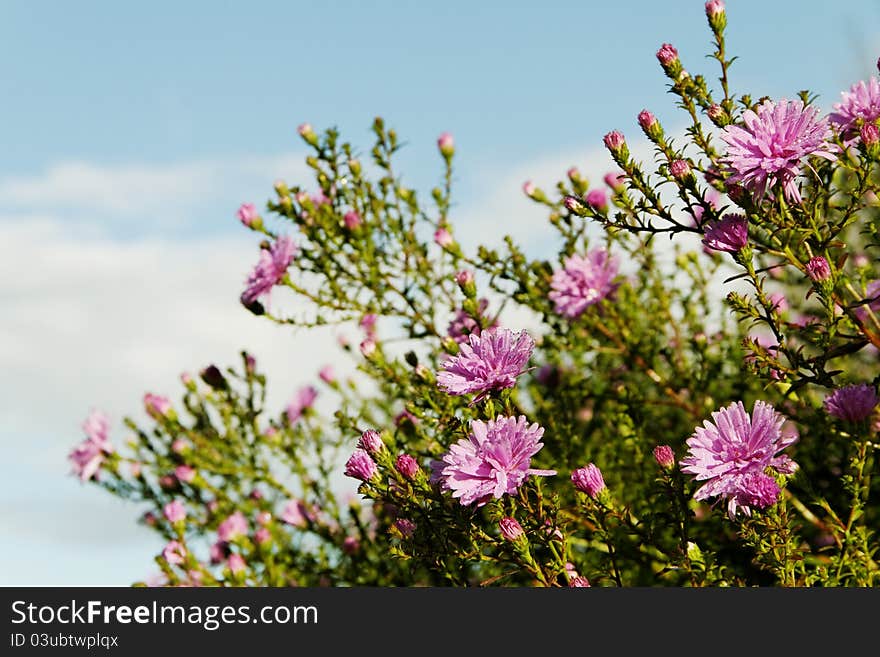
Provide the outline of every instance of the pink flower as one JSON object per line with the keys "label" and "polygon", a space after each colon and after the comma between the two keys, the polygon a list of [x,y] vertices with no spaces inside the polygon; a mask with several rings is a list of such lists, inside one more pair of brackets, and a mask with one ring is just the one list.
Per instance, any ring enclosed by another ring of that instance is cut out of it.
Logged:
{"label": "pink flower", "polygon": [[505,494],[514,494],[530,475],[548,476],[555,475],[555,471],[530,468],[531,458],[542,449],[541,439],[544,429],[535,423],[528,425],[525,416],[508,417],[500,416],[487,422],[472,420],[470,436],[451,445],[448,452],[438,461],[432,463],[433,472],[432,481],[440,484],[441,488],[452,491],[452,496],[459,499],[461,504],[483,506],[491,497],[500,498]]}
{"label": "pink flower", "polygon": [[271,541],[271,532],[265,527],[261,527],[254,533],[254,538],[255,542],[259,545],[264,545]]}
{"label": "pink flower", "polygon": [[680,159],[672,161],[669,167],[670,174],[677,180],[683,180],[691,175],[691,168],[687,161]]}
{"label": "pink flower", "polygon": [[323,381],[328,384],[333,384],[336,380],[335,372],[331,365],[325,365],[319,372],[319,378]]}
{"label": "pink flower", "polygon": [[638,115],[637,120],[640,127],[648,134],[658,123],[656,116],[653,113],[646,109],[643,109]]}
{"label": "pink flower", "polygon": [[377,319],[377,315],[374,313],[369,313],[364,315],[361,319],[359,323],[360,328],[364,330],[367,336],[371,336],[375,335],[375,326]]}
{"label": "pink flower", "polygon": [[243,572],[247,567],[244,559],[239,553],[231,553],[227,560],[227,565],[232,574],[237,574]]}
{"label": "pink flower", "polygon": [[357,447],[372,455],[375,455],[383,451],[385,446],[379,433],[380,432],[370,429],[363,432],[357,443]]}
{"label": "pink flower", "polygon": [[317,389],[310,385],[301,388],[288,405],[286,409],[286,414],[288,422],[292,425],[296,423],[302,416],[306,409],[311,408],[318,395]]}
{"label": "pink flower", "polygon": [[360,449],[356,449],[345,465],[344,475],[358,479],[364,482],[368,482],[378,475],[378,469],[375,463],[369,454],[365,451]]}
{"label": "pink flower", "polygon": [[519,522],[514,517],[504,517],[499,522],[499,529],[502,536],[506,541],[513,542],[517,541],[525,535],[525,532]]}
{"label": "pink flower", "polygon": [[375,354],[377,349],[377,345],[374,339],[370,337],[368,337],[362,341],[359,346],[360,351],[365,358],[369,358]]}
{"label": "pink flower", "polygon": [[72,472],[78,476],[81,481],[86,481],[95,476],[103,463],[107,455],[113,452],[114,448],[109,441],[109,419],[103,412],[93,409],[81,426],[87,438],[73,448],[67,456],[72,465]]}
{"label": "pink flower", "polygon": [[782,187],[786,199],[799,204],[801,199],[796,179],[800,173],[801,161],[808,156],[817,156],[834,161],[836,157],[833,152],[836,147],[827,141],[831,134],[827,118],[818,119],[818,110],[813,107],[805,107],[801,99],[791,101],[784,99],[776,103],[768,99],[754,112],[748,109],[743,115],[744,126],[728,125],[720,132],[720,137],[728,146],[727,153],[720,160],[728,166],[731,173],[726,182],[730,184],[740,184],[753,193],[758,203],[762,200],[769,186],[778,185]]}
{"label": "pink flower", "polygon": [[880,116],[880,81],[872,76],[867,82],[861,81],[852,85],[849,91],[841,94],[842,100],[834,105],[834,112],[830,114],[829,119],[832,124],[837,127],[847,141],[852,141],[862,124],[869,124],[875,122]]}
{"label": "pink flower", "polygon": [[284,236],[278,238],[269,249],[262,249],[260,253],[260,259],[246,281],[246,288],[240,297],[243,305],[250,306],[262,296],[269,294],[272,288],[281,282],[297,252],[298,248],[290,237]]}
{"label": "pink flower", "polygon": [[580,576],[574,576],[569,582],[569,587],[572,588],[587,587],[591,587],[588,579]]}
{"label": "pink flower", "polygon": [[444,227],[440,227],[435,231],[434,235],[434,239],[435,243],[444,248],[446,248],[454,244],[454,240],[450,232]]}
{"label": "pink flower", "polygon": [[360,216],[357,212],[352,210],[348,212],[343,216],[343,220],[346,228],[350,230],[354,230],[362,224],[362,220]]}
{"label": "pink flower", "polygon": [[744,248],[748,242],[748,220],[743,214],[728,213],[722,218],[713,222],[706,227],[702,242],[708,249],[734,253]]}
{"label": "pink flower", "polygon": [[527,181],[522,184],[522,189],[525,195],[531,197],[536,193],[536,187],[533,182]]}
{"label": "pink flower", "polygon": [[186,557],[186,549],[178,540],[172,540],[163,549],[163,557],[169,564],[176,565],[184,564]]}
{"label": "pink flower", "polygon": [[831,275],[831,270],[828,262],[823,256],[815,256],[809,260],[805,267],[807,274],[811,280],[819,282],[824,281],[829,279]]}
{"label": "pink flower", "polygon": [[243,225],[251,228],[259,218],[259,214],[254,204],[250,203],[243,203],[239,208],[237,212],[237,216]]}
{"label": "pink flower", "polygon": [[157,395],[150,393],[146,393],[143,398],[143,401],[146,412],[152,417],[157,420],[161,419],[169,414],[172,407],[171,403],[167,397]]}
{"label": "pink flower", "polygon": [[623,173],[617,173],[607,172],[603,178],[604,183],[615,192],[624,191],[626,179]]}
{"label": "pink flower", "polygon": [[585,256],[572,255],[565,260],[564,268],[554,272],[550,285],[549,299],[554,302],[556,312],[570,319],[578,317],[590,306],[600,302],[616,290],[619,285],[612,281],[617,274],[618,260],[610,256],[602,247],[588,252]]}
{"label": "pink flower", "polygon": [[449,357],[443,362],[442,369],[437,376],[438,386],[451,395],[460,395],[478,393],[478,400],[490,391],[513,387],[518,376],[524,371],[534,347],[534,341],[525,330],[515,334],[508,329],[500,328],[469,335],[468,342],[462,342],[458,355]]}
{"label": "pink flower", "polygon": [[668,445],[659,445],[654,448],[653,453],[655,460],[660,467],[664,469],[672,469],[674,466],[674,454],[672,448]]}
{"label": "pink flower", "polygon": [[671,44],[667,43],[663,43],[658,51],[657,50],[656,56],[658,60],[664,68],[667,67],[674,62],[678,61],[679,57],[677,49]]}
{"label": "pink flower", "polygon": [[175,468],[175,477],[182,482],[191,483],[195,479],[196,473],[195,469],[182,463]]}
{"label": "pink flower", "polygon": [[182,502],[178,500],[173,500],[165,505],[163,509],[163,514],[169,522],[174,523],[184,520],[186,517],[186,510]]}
{"label": "pink flower", "polygon": [[460,287],[464,287],[469,284],[474,283],[475,279],[473,272],[468,270],[462,270],[457,272],[455,276],[455,281]]}
{"label": "pink flower", "polygon": [[728,516],[734,520],[738,509],[750,517],[752,506],[762,508],[776,503],[780,489],[773,479],[763,471],[769,466],[781,472],[791,472],[798,466],[786,455],[777,454],[796,441],[798,437],[783,434],[780,429],[785,420],[769,403],[756,401],[751,416],[746,412],[742,403],[738,401],[711,414],[713,421],[706,420],[687,441],[688,453],[680,463],[682,472],[695,475],[696,481],[706,481],[695,493],[694,499],[701,500],[715,496],[728,500]]}
{"label": "pink flower", "polygon": [[438,137],[437,142],[438,148],[443,156],[447,158],[451,157],[454,153],[454,140],[452,135],[448,132],[444,132]]}
{"label": "pink flower", "polygon": [[405,518],[395,520],[394,525],[404,538],[408,538],[412,536],[417,526],[413,521]]}
{"label": "pink flower", "polygon": [[398,456],[395,463],[395,468],[408,480],[413,481],[420,470],[419,464],[411,455],[403,453]]}
{"label": "pink flower", "polygon": [[834,417],[848,422],[857,423],[870,417],[874,409],[880,400],[873,385],[865,384],[850,384],[837,389],[825,397],[823,405],[827,413]]}
{"label": "pink flower", "polygon": [[613,153],[618,151],[625,145],[625,137],[618,131],[615,130],[608,133],[604,136],[603,141],[607,149]]}
{"label": "pink flower", "polygon": [[282,521],[290,525],[301,528],[305,527],[312,518],[312,514],[308,510],[304,502],[300,500],[293,499],[288,501],[280,515]]}
{"label": "pink flower", "polygon": [[705,9],[707,17],[714,18],[724,13],[725,13],[725,4],[723,0],[708,0],[705,4]]}
{"label": "pink flower", "polygon": [[589,190],[584,199],[587,204],[593,209],[601,212],[606,210],[608,206],[607,196],[604,190],[597,188]]}
{"label": "pink flower", "polygon": [[217,529],[218,537],[223,542],[230,542],[237,538],[244,536],[248,533],[248,523],[246,518],[240,511],[236,511],[221,522]]}
{"label": "pink flower", "polygon": [[352,536],[345,536],[347,537],[343,540],[342,549],[345,554],[350,555],[357,553],[360,547],[360,542],[356,537]]}
{"label": "pink flower", "polygon": [[574,470],[571,475],[571,479],[574,484],[576,489],[586,494],[590,497],[594,499],[598,498],[600,492],[606,489],[606,485],[600,469],[593,463],[589,463],[587,466]]}

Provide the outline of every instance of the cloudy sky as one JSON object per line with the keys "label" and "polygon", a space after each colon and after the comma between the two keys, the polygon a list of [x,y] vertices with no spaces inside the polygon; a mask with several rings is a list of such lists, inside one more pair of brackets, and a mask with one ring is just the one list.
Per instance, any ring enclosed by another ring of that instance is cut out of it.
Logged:
{"label": "cloudy sky", "polygon": [[[0,584],[127,584],[153,571],[151,559],[160,547],[152,535],[134,524],[138,508],[70,478],[65,454],[81,438],[79,425],[92,406],[110,414],[118,438],[123,415],[140,418],[140,398],[148,390],[178,396],[180,371],[233,362],[243,347],[262,360],[278,407],[333,356],[334,331],[295,334],[252,317],[236,303],[244,277],[257,255],[256,240],[233,217],[243,200],[263,205],[275,179],[307,182],[296,126],[306,120],[319,129],[336,125],[347,139],[368,150],[372,117],[382,115],[407,143],[398,168],[409,182],[427,191],[441,175],[434,139],[442,130],[454,133],[457,145],[455,231],[472,241],[497,242],[500,226],[538,251],[555,247],[544,228],[544,214],[525,200],[519,188],[525,179],[547,184],[576,164],[596,182],[610,165],[601,147],[602,134],[617,127],[638,143],[635,115],[647,106],[671,129],[681,126],[653,53],[665,40],[676,45],[688,70],[716,76],[706,55],[710,37],[700,1],[677,2],[228,2],[72,3],[6,0],[0,8],[0,93],[4,97],[0,136],[0,433],[6,453],[0,464],[0,554],[5,565]],[[880,12],[874,2],[777,2],[729,0],[729,48],[740,57],[731,74],[735,90],[782,98],[810,88],[827,109],[850,83],[872,74],[880,48]]]}

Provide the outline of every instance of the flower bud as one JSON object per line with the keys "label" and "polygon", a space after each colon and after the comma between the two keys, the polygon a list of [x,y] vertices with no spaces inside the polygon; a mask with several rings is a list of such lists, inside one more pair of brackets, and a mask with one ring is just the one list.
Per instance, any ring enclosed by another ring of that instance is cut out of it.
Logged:
{"label": "flower bud", "polygon": [[663,43],[660,48],[656,53],[656,56],[662,67],[668,72],[668,69],[677,63],[680,65],[678,50],[671,44],[667,43]]}
{"label": "flower bud", "polygon": [[590,207],[599,212],[605,212],[608,208],[607,196],[604,190],[598,188],[594,188],[587,193],[585,200]]}
{"label": "flower bud", "polygon": [[663,135],[663,129],[655,115],[647,109],[643,109],[638,115],[637,120],[640,127],[648,138],[655,142],[660,140]]}
{"label": "flower bud", "polygon": [[535,184],[531,181],[527,181],[522,184],[522,189],[525,195],[529,197],[533,197],[535,193],[536,189]]}
{"label": "flower bud", "polygon": [[571,479],[577,489],[594,499],[596,499],[601,491],[605,489],[606,487],[601,471],[595,464],[591,463],[586,466],[575,470],[571,475]]}
{"label": "flower bud", "polygon": [[378,454],[384,450],[385,446],[380,434],[374,430],[370,429],[363,432],[357,443],[357,447],[372,455]]}
{"label": "flower bud", "polygon": [[454,279],[467,298],[474,298],[476,295],[476,287],[474,273],[468,270],[462,270],[457,272]]}
{"label": "flower bud", "polygon": [[713,104],[706,111],[709,118],[714,124],[720,127],[726,126],[729,122],[729,118],[726,112],[721,105]]}
{"label": "flower bud", "polygon": [[506,541],[515,542],[524,537],[525,533],[519,522],[514,517],[504,517],[499,522],[499,529],[502,536]]}
{"label": "flower bud", "polygon": [[164,505],[163,512],[164,517],[171,523],[176,523],[182,521],[186,518],[186,510],[182,502],[176,499]]}
{"label": "flower bud", "polygon": [[297,131],[302,139],[312,146],[318,146],[318,138],[312,127],[309,123],[304,123],[299,125]]}
{"label": "flower bud", "polygon": [[259,229],[262,225],[262,220],[254,204],[250,203],[242,203],[237,212],[237,216],[243,225],[250,228]]}
{"label": "flower bud", "polygon": [[200,372],[200,376],[205,383],[211,387],[218,390],[224,390],[228,388],[228,383],[219,368],[214,365],[209,365]]}
{"label": "flower bud", "polygon": [[815,256],[809,260],[805,267],[807,274],[811,280],[818,282],[827,281],[831,276],[831,270],[828,262],[823,256]]}
{"label": "flower bud", "polygon": [[271,532],[265,527],[261,527],[254,533],[254,538],[255,542],[259,545],[264,545],[271,541]]}
{"label": "flower bud", "polygon": [[578,168],[573,166],[567,170],[567,177],[574,183],[584,180]]}
{"label": "flower bud", "polygon": [[346,213],[343,218],[344,223],[347,229],[351,230],[355,230],[362,224],[362,220],[360,216],[357,212],[352,210]]}
{"label": "flower bud", "polygon": [[865,147],[871,151],[876,151],[875,148],[880,140],[880,129],[878,129],[877,125],[873,123],[864,123],[860,129],[860,134],[861,140]]}
{"label": "flower bud", "polygon": [[687,161],[680,159],[672,161],[669,167],[670,173],[676,180],[683,181],[691,176],[692,174],[691,168]]}
{"label": "flower bud", "polygon": [[438,137],[437,141],[438,149],[445,159],[449,160],[454,155],[454,140],[452,135],[448,132],[444,132]]}
{"label": "flower bud", "polygon": [[569,588],[587,587],[591,587],[588,579],[580,576],[577,576],[572,578],[569,582]]}
{"label": "flower bud", "polygon": [[243,557],[237,553],[231,553],[227,560],[227,565],[232,574],[237,574],[243,572],[246,568],[246,563]]}
{"label": "flower bud", "polygon": [[361,352],[364,357],[369,358],[375,354],[377,350],[377,346],[375,340],[370,337],[366,337],[360,344],[359,347]]}
{"label": "flower bud", "polygon": [[726,21],[725,4],[723,0],[708,0],[705,4],[706,15],[711,28],[717,33],[723,30],[726,25]]}
{"label": "flower bud", "polygon": [[607,172],[603,178],[603,180],[608,187],[615,193],[622,193],[625,189],[625,176],[621,173]]}
{"label": "flower bud", "polygon": [[343,541],[342,546],[342,550],[345,554],[350,555],[357,553],[360,547],[359,541],[356,537],[352,536],[347,536]]}
{"label": "flower bud", "polygon": [[404,538],[410,538],[416,529],[416,524],[409,519],[401,518],[394,521],[394,526]]}
{"label": "flower bud", "polygon": [[613,153],[620,150],[625,144],[625,137],[618,131],[614,130],[606,134],[603,139],[606,148]]}
{"label": "flower bud", "polygon": [[257,516],[257,522],[260,526],[265,527],[271,523],[272,519],[272,514],[268,511],[261,511]]}
{"label": "flower bud", "polygon": [[157,420],[167,417],[171,417],[173,411],[170,400],[166,397],[150,393],[146,393],[143,398],[143,401],[146,412],[153,418]]}
{"label": "flower bud", "polygon": [[190,483],[196,478],[196,470],[188,465],[183,464],[177,466],[175,469],[175,476],[180,482]]}
{"label": "flower bud", "polygon": [[584,207],[581,201],[574,196],[568,195],[563,198],[563,205],[567,210],[573,214],[580,216],[584,214]]}
{"label": "flower bud", "polygon": [[449,247],[455,243],[454,239],[449,231],[444,227],[439,227],[434,234],[434,242],[444,249]]}
{"label": "flower bud", "polygon": [[344,473],[347,476],[358,479],[364,482],[368,482],[378,475],[378,469],[376,464],[368,453],[361,449],[356,449],[346,463]]}
{"label": "flower bud", "polygon": [[327,384],[331,385],[336,382],[336,378],[334,370],[331,365],[326,365],[320,369],[319,374],[319,378]]}
{"label": "flower bud", "polygon": [[177,454],[182,454],[189,449],[189,442],[182,438],[179,438],[174,440],[171,446],[171,451]]}
{"label": "flower bud", "polygon": [[660,467],[666,470],[671,470],[674,466],[674,453],[672,449],[669,445],[659,445],[654,448],[653,453],[655,460]]}
{"label": "flower bud", "polygon": [[398,456],[395,463],[395,468],[408,480],[413,481],[419,472],[420,468],[417,461],[411,456],[405,453]]}

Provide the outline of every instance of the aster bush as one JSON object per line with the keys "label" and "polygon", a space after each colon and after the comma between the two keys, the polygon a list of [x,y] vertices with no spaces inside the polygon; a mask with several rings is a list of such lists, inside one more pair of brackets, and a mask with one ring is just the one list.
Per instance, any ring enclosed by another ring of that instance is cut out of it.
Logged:
{"label": "aster bush", "polygon": [[[254,319],[302,329],[335,323],[360,337],[340,342],[340,354],[357,372],[340,379],[327,367],[282,410],[266,407],[266,380],[251,355],[230,368],[205,367],[197,378],[185,376],[179,402],[152,393],[143,398],[150,425],[125,420],[131,438],[115,448],[110,423],[96,410],[70,460],[78,477],[145,506],[142,520],[164,537],[155,582],[179,585],[744,586],[871,586],[880,582],[877,560],[880,480],[876,475],[880,279],[874,255],[880,228],[877,198],[880,104],[877,79],[854,83],[828,113],[805,90],[784,98],[757,98],[733,90],[723,1],[705,3],[718,84],[689,69],[673,44],[660,45],[656,58],[687,127],[682,135],[669,135],[651,110],[635,111],[633,121],[654,147],[649,162],[636,161],[621,130],[610,129],[603,142],[617,168],[595,186],[572,167],[551,190],[522,186],[558,245],[554,254],[535,254],[506,236],[502,246],[469,247],[458,240],[452,198],[454,138],[446,132],[439,137],[440,183],[426,195],[407,186],[393,164],[402,142],[380,117],[373,124],[375,142],[365,159],[334,130],[300,126],[314,180],[278,181],[264,209],[243,203],[237,217],[260,241],[255,267],[235,294]],[[333,399],[329,416],[314,407],[320,396]],[[283,310],[291,297],[300,300],[295,314]]]}

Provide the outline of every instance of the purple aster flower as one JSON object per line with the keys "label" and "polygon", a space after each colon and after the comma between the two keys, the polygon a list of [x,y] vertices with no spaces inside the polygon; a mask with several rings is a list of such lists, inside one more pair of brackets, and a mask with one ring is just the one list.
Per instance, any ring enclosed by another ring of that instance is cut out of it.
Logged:
{"label": "purple aster flower", "polygon": [[437,381],[440,388],[453,395],[462,395],[476,392],[480,393],[475,401],[479,400],[491,391],[514,387],[517,378],[524,370],[534,347],[534,341],[525,330],[515,333],[505,328],[500,328],[469,335],[468,342],[462,343],[458,354],[445,360],[442,371],[437,374]]}
{"label": "purple aster flower", "polygon": [[664,469],[672,469],[674,466],[674,453],[672,449],[669,445],[658,445],[653,450],[653,455],[658,465]]}
{"label": "purple aster flower", "polygon": [[530,475],[555,476],[555,471],[530,468],[531,458],[544,447],[541,439],[544,429],[535,423],[528,425],[525,416],[513,417],[498,416],[494,421],[472,420],[470,436],[453,444],[441,460],[432,462],[434,473],[431,481],[438,482],[443,489],[451,490],[453,498],[459,498],[462,505],[476,504],[481,507],[492,497],[499,498],[506,493],[514,494]]}
{"label": "purple aster flower", "polygon": [[851,384],[837,389],[825,397],[823,404],[825,409],[828,414],[841,420],[856,423],[868,418],[880,400],[873,386],[866,384]]}
{"label": "purple aster flower", "polygon": [[413,481],[416,477],[420,469],[418,462],[409,454],[403,453],[398,456],[395,463],[396,469],[408,480]]}
{"label": "purple aster flower", "polygon": [[242,305],[251,306],[260,297],[269,293],[274,286],[280,282],[294,258],[298,250],[291,237],[284,236],[278,238],[270,248],[261,250],[260,259],[246,281],[246,288],[241,297]]}
{"label": "purple aster flower", "polygon": [[[474,334],[478,335],[481,331],[481,324],[463,309],[458,308],[455,313],[447,328],[447,334],[458,343],[466,342],[469,335]],[[488,304],[488,300],[483,298],[478,301],[478,313],[480,317],[484,317]],[[493,328],[497,327],[497,320],[494,320],[492,324],[489,328]]]}
{"label": "purple aster flower", "polygon": [[606,488],[606,485],[600,469],[593,463],[589,463],[587,466],[574,470],[571,475],[571,479],[577,489],[595,500],[600,492]]}
{"label": "purple aster flower", "polygon": [[806,156],[814,155],[835,161],[834,146],[826,141],[831,135],[827,118],[817,119],[818,109],[804,106],[803,101],[782,99],[777,103],[768,100],[758,107],[757,112],[748,110],[742,115],[745,126],[729,125],[722,130],[720,138],[728,144],[727,154],[720,160],[728,166],[732,174],[727,180],[728,184],[740,184],[753,193],[758,203],[762,200],[769,185],[779,184],[783,188],[785,199],[798,203],[802,200],[795,180],[800,172],[800,163]]}
{"label": "purple aster flower", "polygon": [[829,116],[830,122],[838,128],[845,139],[852,140],[858,133],[860,125],[864,123],[871,123],[880,118],[880,81],[872,76],[867,82],[861,81],[852,85],[849,91],[841,93],[841,102],[834,104],[834,111]]}
{"label": "purple aster flower", "polygon": [[356,449],[346,463],[344,473],[347,476],[366,482],[374,478],[378,473],[378,469],[376,464],[368,453],[361,449]]}
{"label": "purple aster flower", "polygon": [[866,287],[865,297],[863,301],[867,302],[855,307],[853,310],[854,315],[863,323],[867,323],[869,319],[868,307],[876,315],[880,315],[880,279],[876,279],[869,282]]}
{"label": "purple aster flower", "polygon": [[286,414],[288,421],[291,425],[297,422],[302,416],[305,410],[311,407],[318,395],[317,389],[310,385],[300,389],[288,405],[286,409]]}
{"label": "purple aster flower", "polygon": [[707,226],[704,234],[703,243],[709,249],[734,253],[744,248],[748,241],[748,222],[746,217],[741,214],[728,213],[723,217]]}
{"label": "purple aster flower", "polygon": [[727,500],[729,518],[734,519],[739,508],[749,517],[753,506],[763,508],[775,503],[780,489],[763,470],[768,466],[785,473],[793,472],[796,466],[789,456],[777,454],[797,440],[797,436],[783,433],[781,427],[785,420],[769,403],[756,401],[750,417],[739,401],[712,413],[712,421],[706,420],[687,441],[688,453],[680,463],[683,472],[695,475],[696,481],[707,481],[695,493],[694,498],[699,501],[717,495]]}
{"label": "purple aster flower", "polygon": [[549,299],[554,302],[556,312],[568,318],[576,318],[590,306],[603,300],[616,290],[618,286],[613,280],[618,270],[618,261],[602,248],[597,248],[587,253],[585,257],[576,255],[566,258],[563,268],[554,272],[550,285]]}

